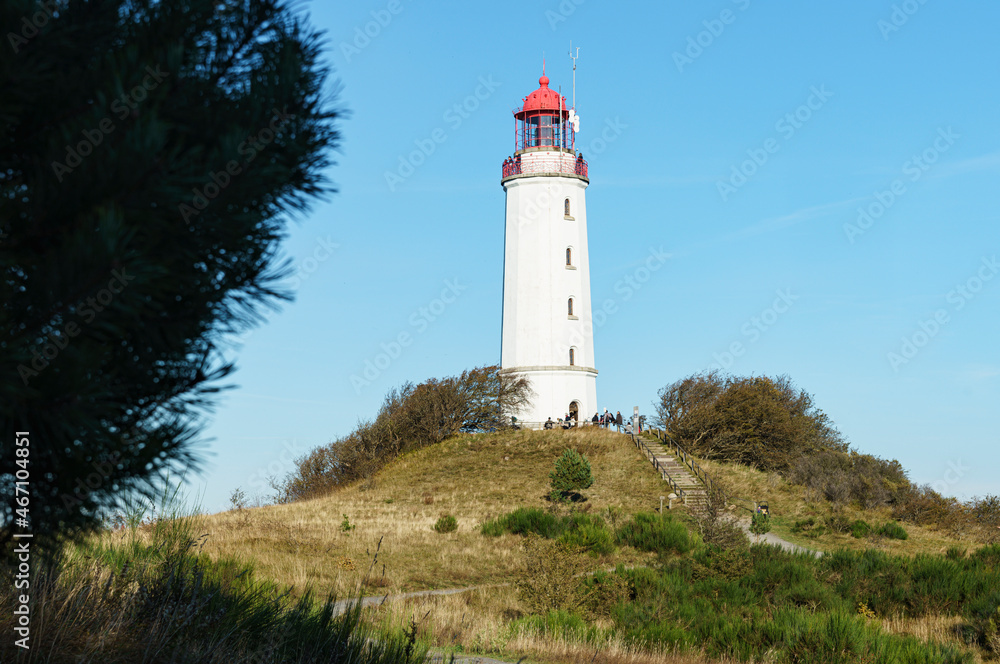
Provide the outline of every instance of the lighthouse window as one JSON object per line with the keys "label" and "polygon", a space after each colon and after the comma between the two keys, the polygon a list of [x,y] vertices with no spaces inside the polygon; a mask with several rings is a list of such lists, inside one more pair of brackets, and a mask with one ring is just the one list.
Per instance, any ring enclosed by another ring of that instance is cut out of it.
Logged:
{"label": "lighthouse window", "polygon": [[570,214],[570,199],[566,198],[564,202],[564,216],[569,218]]}
{"label": "lighthouse window", "polygon": [[572,249],[567,247],[566,252],[566,264],[567,266],[571,266],[573,265],[572,260]]}
{"label": "lighthouse window", "polygon": [[569,365],[574,367],[575,363],[575,349],[571,348],[569,350]]}
{"label": "lighthouse window", "polygon": [[568,301],[568,313],[569,317],[574,315],[573,307],[574,301],[573,303],[573,298],[569,298]]}

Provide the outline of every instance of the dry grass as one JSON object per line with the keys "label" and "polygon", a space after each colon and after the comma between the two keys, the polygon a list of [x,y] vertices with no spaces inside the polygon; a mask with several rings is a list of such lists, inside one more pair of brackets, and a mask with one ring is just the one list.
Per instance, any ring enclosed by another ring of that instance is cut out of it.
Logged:
{"label": "dry grass", "polygon": [[[781,538],[808,548],[830,551],[840,548],[859,550],[878,548],[887,552],[913,556],[920,553],[943,554],[951,546],[959,546],[975,550],[979,547],[930,528],[907,523],[903,524],[909,536],[907,540],[892,540],[881,538],[855,539],[848,533],[827,533],[814,538],[791,532],[795,522],[812,517],[823,523],[834,511],[827,500],[813,500],[805,487],[789,483],[777,473],[766,473],[744,465],[698,460],[711,478],[717,478],[731,488],[737,496],[768,503],[773,532]],[[875,527],[892,520],[890,508],[863,510],[848,506],[841,511],[849,520],[863,519]]]}
{"label": "dry grass", "polygon": [[881,619],[880,624],[887,633],[912,636],[923,641],[935,641],[942,644],[954,646],[973,653],[977,662],[982,661],[982,652],[977,649],[971,651],[958,630],[966,621],[960,616],[943,616],[930,615],[917,618],[897,617]]}
{"label": "dry grass", "polygon": [[[627,513],[659,507],[662,483],[625,436],[601,430],[522,432],[460,436],[405,456],[390,464],[364,485],[354,485],[317,500],[202,516],[194,527],[209,536],[204,550],[212,556],[233,555],[254,560],[258,574],[300,588],[310,583],[320,592],[331,591],[342,597],[356,592],[382,543],[364,594],[394,593],[435,588],[450,588],[509,581],[521,562],[520,537],[489,538],[477,531],[483,521],[523,506],[547,507],[548,475],[561,452],[573,446],[590,460],[596,483],[584,493],[589,498],[580,508],[599,513],[613,506]],[[453,514],[460,525],[456,533],[438,534],[432,527],[442,514]],[[647,556],[626,550],[616,555],[613,561],[628,564],[645,560]],[[345,514],[355,528],[347,533],[340,529]]]}
{"label": "dry grass", "polygon": [[539,633],[522,625],[514,627],[511,622],[524,615],[515,591],[507,587],[474,590],[455,595],[420,597],[382,606],[369,612],[369,619],[391,629],[402,630],[414,619],[418,624],[418,635],[435,648],[447,651],[484,653],[514,661],[525,656],[531,660],[567,664],[726,664],[736,660],[710,659],[699,653],[673,653],[644,650],[617,637],[608,637],[596,643],[585,643],[552,635]]}

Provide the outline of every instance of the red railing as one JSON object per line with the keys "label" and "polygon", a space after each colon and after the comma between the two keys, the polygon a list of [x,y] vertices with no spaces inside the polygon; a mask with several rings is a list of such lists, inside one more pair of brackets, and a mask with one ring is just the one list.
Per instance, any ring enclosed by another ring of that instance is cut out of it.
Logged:
{"label": "red railing", "polygon": [[581,157],[575,157],[563,155],[557,155],[543,157],[534,155],[528,160],[522,160],[520,155],[503,161],[502,172],[502,179],[518,175],[545,174],[549,173],[574,175],[589,179],[587,162]]}

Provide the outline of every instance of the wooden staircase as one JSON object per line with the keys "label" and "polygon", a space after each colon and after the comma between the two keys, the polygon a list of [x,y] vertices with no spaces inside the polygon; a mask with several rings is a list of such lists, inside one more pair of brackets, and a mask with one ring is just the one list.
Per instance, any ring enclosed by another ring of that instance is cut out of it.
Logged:
{"label": "wooden staircase", "polygon": [[757,511],[759,503],[727,494],[718,487],[693,456],[682,448],[664,431],[654,427],[645,431],[638,436],[632,433],[628,434],[636,446],[644,453],[674,492],[694,514],[707,512],[710,492],[725,504],[720,506],[735,510],[744,510],[751,514]]}
{"label": "wooden staircase", "polygon": [[644,453],[678,499],[693,513],[701,513],[707,510],[708,492],[705,483],[695,470],[698,466],[688,465],[689,460],[678,456],[676,449],[666,445],[658,438],[651,436],[647,431],[637,436],[631,433],[628,434],[638,449]]}
{"label": "wooden staircase", "polygon": [[651,454],[651,460],[656,468],[673,480],[668,482],[690,511],[697,513],[706,511],[708,500],[708,491],[703,482],[669,449],[657,439],[643,436],[644,442]]}

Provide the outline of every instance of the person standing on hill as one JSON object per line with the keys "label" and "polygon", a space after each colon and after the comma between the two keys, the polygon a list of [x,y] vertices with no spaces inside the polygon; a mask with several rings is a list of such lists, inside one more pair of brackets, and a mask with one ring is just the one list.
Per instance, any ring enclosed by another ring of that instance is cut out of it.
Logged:
{"label": "person standing on hill", "polygon": [[623,419],[620,411],[617,411],[615,421],[617,427],[617,431],[621,434]]}

